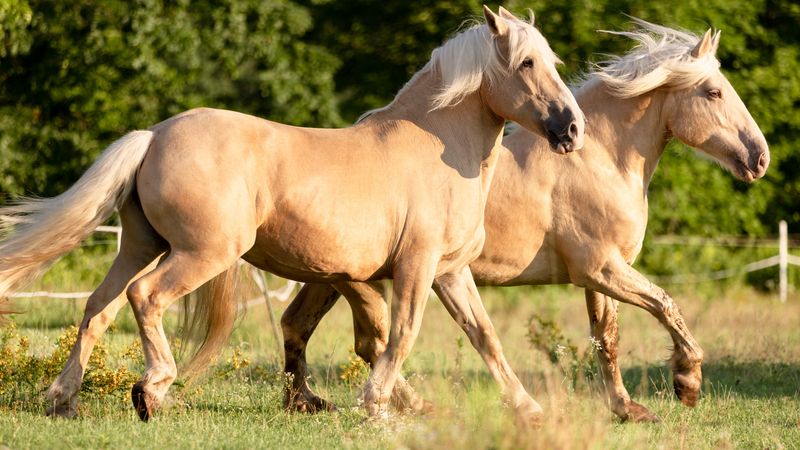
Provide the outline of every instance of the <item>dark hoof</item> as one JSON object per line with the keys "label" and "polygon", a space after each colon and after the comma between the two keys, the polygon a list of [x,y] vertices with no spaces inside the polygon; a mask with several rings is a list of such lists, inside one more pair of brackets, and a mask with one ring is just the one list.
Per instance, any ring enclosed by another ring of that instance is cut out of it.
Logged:
{"label": "dark hoof", "polygon": [[49,406],[46,410],[46,416],[50,417],[72,419],[77,417],[77,413],[76,409],[68,405],[53,405]]}
{"label": "dark hoof", "polygon": [[674,391],[676,395],[681,401],[685,405],[689,407],[695,407],[699,397],[700,389],[692,387],[685,383],[683,379],[685,377],[676,374],[673,383]]}
{"label": "dark hoof", "polygon": [[337,406],[333,403],[314,395],[305,395],[297,393],[291,399],[288,393],[285,397],[284,406],[289,411],[312,414],[320,412],[338,412]]}
{"label": "dark hoof", "polygon": [[623,421],[627,421],[637,423],[660,423],[660,419],[647,408],[644,406],[633,401],[630,401],[628,408],[627,417],[623,418]]}
{"label": "dark hoof", "polygon": [[151,418],[153,410],[148,405],[147,399],[148,395],[144,390],[142,382],[138,382],[132,387],[131,396],[133,405],[139,417],[142,421],[146,422]]}

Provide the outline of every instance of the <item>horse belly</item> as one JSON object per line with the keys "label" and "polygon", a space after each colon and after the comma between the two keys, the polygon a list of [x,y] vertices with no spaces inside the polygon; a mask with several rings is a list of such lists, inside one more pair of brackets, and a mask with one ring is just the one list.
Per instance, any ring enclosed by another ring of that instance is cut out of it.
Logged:
{"label": "horse belly", "polygon": [[342,227],[321,228],[304,223],[293,222],[284,223],[270,223],[259,228],[254,246],[242,258],[260,268],[281,276],[307,282],[338,281],[365,281],[385,276],[385,268],[388,257],[386,250],[387,246],[377,234],[370,234],[368,230],[354,228],[351,232]]}

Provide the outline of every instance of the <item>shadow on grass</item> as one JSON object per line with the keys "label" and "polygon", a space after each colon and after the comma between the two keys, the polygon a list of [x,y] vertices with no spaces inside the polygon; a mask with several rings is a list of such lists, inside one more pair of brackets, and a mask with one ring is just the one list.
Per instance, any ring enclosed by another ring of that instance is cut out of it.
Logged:
{"label": "shadow on grass", "polygon": [[[800,363],[753,361],[718,360],[704,363],[703,395],[729,395],[756,399],[786,397],[800,398]],[[199,383],[200,388],[213,390],[221,385],[234,385],[229,398],[225,393],[210,396],[200,395],[182,395],[182,389],[174,386],[171,390],[173,396],[177,395],[188,408],[213,413],[249,412],[254,413],[275,413],[282,410],[282,391],[283,383],[279,366],[269,365],[253,365],[239,373],[246,379],[224,379],[216,378]],[[664,365],[652,365],[644,367],[631,367],[623,369],[622,374],[626,386],[634,398],[655,397],[672,397],[671,371]],[[311,364],[310,370],[317,393],[345,407],[355,406],[358,393],[358,387],[347,386],[339,378],[340,369],[336,368],[324,379],[324,374],[329,370],[328,366]],[[13,395],[0,396],[0,411],[43,413],[46,404],[44,391],[35,391],[31,389],[17,389]],[[473,384],[492,385],[494,381],[486,370],[465,370],[449,375],[441,375],[453,379],[454,389],[468,389]],[[120,396],[126,404],[129,398],[127,392],[119,392],[106,399],[82,392],[81,398],[119,403]],[[541,372],[526,371],[518,373],[522,379],[542,386],[545,375]],[[582,381],[580,389],[600,389],[597,383],[591,387]]]}
{"label": "shadow on grass", "polygon": [[[740,361],[724,359],[717,361],[710,361],[703,364],[703,390],[705,395],[723,392],[749,398],[794,397],[800,396],[800,362]],[[631,367],[622,370],[623,379],[629,390],[639,395],[662,395],[665,390],[671,390],[671,371],[665,366]]]}

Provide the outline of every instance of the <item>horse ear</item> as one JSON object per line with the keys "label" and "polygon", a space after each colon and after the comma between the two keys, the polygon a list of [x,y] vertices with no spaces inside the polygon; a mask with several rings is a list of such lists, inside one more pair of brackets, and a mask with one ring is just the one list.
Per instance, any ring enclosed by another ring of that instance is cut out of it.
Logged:
{"label": "horse ear", "polygon": [[714,35],[712,41],[712,51],[715,55],[718,49],[720,40],[721,30],[717,30]]}
{"label": "horse ear", "polygon": [[691,56],[695,58],[700,58],[705,56],[712,48],[712,42],[713,38],[711,28],[705,32],[699,43],[693,48],[691,52]]}
{"label": "horse ear", "polygon": [[516,16],[515,16],[503,7],[501,5],[499,8],[499,15],[504,18],[510,20],[518,20]]}
{"label": "horse ear", "polygon": [[491,32],[495,36],[501,36],[506,34],[508,30],[508,26],[504,19],[494,13],[485,5],[483,7],[484,16],[487,24]]}

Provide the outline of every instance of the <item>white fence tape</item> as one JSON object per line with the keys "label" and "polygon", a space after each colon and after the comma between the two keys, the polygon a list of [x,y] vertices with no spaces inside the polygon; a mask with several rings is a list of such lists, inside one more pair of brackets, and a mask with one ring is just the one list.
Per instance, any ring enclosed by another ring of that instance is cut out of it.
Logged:
{"label": "white fence tape", "polygon": [[[780,301],[785,303],[788,293],[788,265],[800,266],[800,256],[789,254],[788,228],[786,221],[779,221],[779,236],[777,241],[762,239],[755,240],[738,238],[708,239],[704,238],[688,237],[682,241],[675,237],[659,237],[654,239],[654,243],[668,245],[710,245],[723,246],[775,248],[777,243],[778,254],[740,267],[721,270],[703,274],[685,274],[669,276],[654,277],[658,282],[668,284],[675,284],[694,283],[720,280],[744,273],[753,272],[775,266],[779,266],[779,279],[778,288]],[[796,245],[791,248],[798,248]]]}
{"label": "white fence tape", "polygon": [[[302,283],[292,280],[285,280],[286,284],[282,288],[275,290],[266,289],[263,279],[256,273],[257,269],[251,266],[252,270],[246,272],[258,287],[259,291],[265,293],[267,298],[283,302],[288,301],[297,286],[302,286]],[[32,292],[17,292],[7,295],[11,298],[29,298],[40,297],[62,299],[81,299],[88,298],[92,293],[91,291],[77,292],[62,292],[34,291]],[[101,233],[112,233],[116,235],[116,252],[118,253],[120,249],[122,228],[118,226],[98,226],[95,231]],[[263,296],[258,296],[240,304],[240,308],[247,308],[265,303],[267,299]],[[245,265],[246,261],[240,260],[239,265]],[[175,304],[169,309],[173,310],[177,309]]]}
{"label": "white fence tape", "polygon": [[[735,268],[731,268],[703,274],[683,274],[668,276],[654,277],[659,283],[672,284],[695,283],[720,280],[744,273],[752,272],[779,265],[779,297],[782,302],[786,301],[788,288],[787,273],[789,265],[800,266],[800,256],[788,254],[789,247],[786,221],[780,221],[779,226],[779,237],[777,244],[779,254]],[[775,240],[732,237],[714,239],[694,237],[663,236],[653,238],[654,244],[667,245],[706,245],[744,247],[760,247],[773,248],[777,246]],[[253,268],[248,273],[263,295],[244,302],[241,307],[246,308],[264,303],[270,298],[284,303],[302,283],[287,279],[285,284],[281,289],[269,290],[265,285],[265,279],[257,273],[257,269]],[[8,297],[17,298],[45,297],[50,298],[73,299],[87,298],[92,292],[58,292],[36,291],[12,293]],[[96,229],[97,232],[114,233],[116,237],[116,250],[119,251],[121,240],[121,226],[101,226]],[[790,248],[800,248],[797,244]],[[246,264],[243,260],[239,264]]]}
{"label": "white fence tape", "polygon": [[13,298],[22,298],[45,297],[50,298],[73,299],[77,299],[88,298],[93,292],[59,292],[37,291],[33,292],[18,292],[9,294],[8,297]]}
{"label": "white fence tape", "polygon": [[714,281],[729,278],[739,274],[752,272],[778,265],[780,257],[777,255],[762,260],[747,264],[737,268],[728,269],[702,274],[685,274],[670,276],[661,276],[655,277],[662,283],[669,284],[692,283],[707,281]]}

